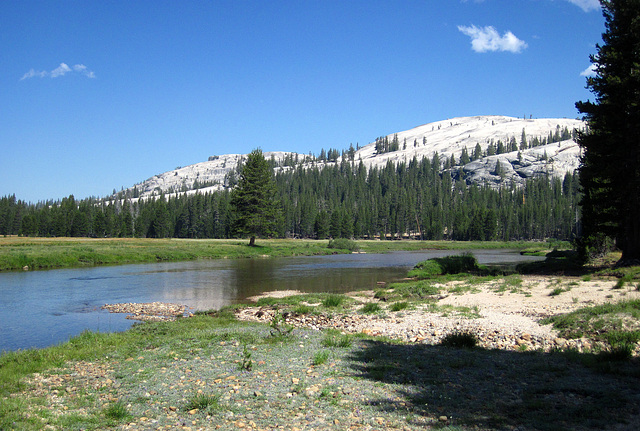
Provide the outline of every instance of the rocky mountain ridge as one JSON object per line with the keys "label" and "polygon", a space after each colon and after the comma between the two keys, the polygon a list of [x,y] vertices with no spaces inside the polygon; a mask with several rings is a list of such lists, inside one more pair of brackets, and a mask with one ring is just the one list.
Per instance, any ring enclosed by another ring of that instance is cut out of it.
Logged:
{"label": "rocky mountain ridge", "polygon": [[[580,149],[574,139],[576,131],[585,130],[586,125],[583,121],[574,119],[528,119],[500,116],[476,116],[455,118],[431,123],[382,137],[352,152],[344,152],[334,161],[322,160],[308,155],[286,152],[264,152],[265,158],[273,160],[278,169],[289,169],[292,162],[302,163],[305,168],[322,167],[346,161],[357,165],[361,162],[368,168],[385,166],[389,162],[396,164],[426,157],[432,159],[436,153],[443,168],[449,170],[456,179],[462,175],[468,183],[481,183],[497,187],[510,183],[522,184],[529,178],[541,175],[562,176],[577,169],[579,163]],[[147,198],[163,194],[207,192],[221,190],[233,185],[236,168],[246,155],[236,154],[212,156],[207,161],[175,169],[152,177],[122,192],[132,198]]]}

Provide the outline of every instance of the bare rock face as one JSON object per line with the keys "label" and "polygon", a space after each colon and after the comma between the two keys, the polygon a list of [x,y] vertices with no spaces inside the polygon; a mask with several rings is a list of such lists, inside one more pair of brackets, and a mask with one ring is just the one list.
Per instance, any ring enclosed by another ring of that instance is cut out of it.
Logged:
{"label": "bare rock face", "polygon": [[[572,138],[574,131],[585,131],[585,122],[574,119],[528,119],[500,116],[477,116],[455,118],[427,124],[402,132],[387,135],[384,139],[398,143],[393,151],[377,152],[375,141],[359,149],[354,154],[353,163],[358,165],[361,161],[366,168],[383,167],[388,163],[407,163],[414,159],[421,160],[425,157],[431,159],[437,154],[443,168],[449,169],[454,178],[458,178],[462,171],[466,183],[488,184],[496,187],[513,183],[522,184],[529,178],[544,175],[561,177],[577,168],[579,163],[579,146]],[[245,156],[240,154],[209,156],[209,160],[156,175],[128,189],[127,193],[135,198],[148,198],[152,196],[215,191],[233,187],[235,170]],[[280,170],[290,169],[291,162],[301,163],[308,168],[313,166],[321,168],[342,162],[341,157],[335,162],[308,162],[307,155],[287,152],[264,152],[265,157],[275,162]],[[515,143],[520,149],[523,138],[529,144],[536,142],[534,147],[487,156],[483,156],[465,164],[461,162],[464,151],[470,156],[478,149],[483,153],[489,153],[488,148],[496,149],[499,143],[510,148]],[[559,142],[545,143],[556,139],[560,135],[568,138]]]}
{"label": "bare rock face", "polygon": [[[554,143],[520,151],[485,157],[462,166],[465,180],[470,183],[485,183],[496,186],[513,183],[522,184],[528,179],[546,175],[550,176],[561,177],[569,172],[573,172],[577,169],[579,164],[580,148],[574,140],[567,140],[558,143]],[[454,171],[454,177],[458,179],[459,173]]]}

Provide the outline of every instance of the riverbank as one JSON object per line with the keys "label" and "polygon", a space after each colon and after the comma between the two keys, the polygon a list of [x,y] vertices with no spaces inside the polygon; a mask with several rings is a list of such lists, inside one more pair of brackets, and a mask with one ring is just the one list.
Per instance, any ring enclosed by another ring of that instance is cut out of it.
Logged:
{"label": "riverbank", "polygon": [[[613,356],[602,333],[615,332],[612,327],[626,311],[621,308],[599,313],[595,307],[632,303],[630,314],[639,308],[637,282],[622,283],[605,275],[576,277],[511,275],[507,276],[446,276],[431,280],[408,280],[346,295],[315,294],[299,295],[273,294],[257,299],[257,303],[165,322],[146,323],[119,334],[85,333],[66,344],[46,349],[5,354],[0,359],[0,429],[255,429],[416,430],[420,429],[483,430],[577,429],[584,430],[636,430],[639,423],[640,377],[637,356],[629,360]],[[595,320],[583,317],[556,329],[542,319],[573,315],[587,308]],[[638,318],[624,320],[627,333],[638,332]],[[462,348],[470,333],[475,335],[476,347]],[[569,333],[577,327],[583,328],[581,336]]]}
{"label": "riverbank", "polygon": [[[0,271],[33,270],[159,262],[166,261],[182,261],[202,259],[249,258],[321,255],[350,251],[328,248],[328,240],[259,239],[256,247],[249,247],[247,240],[185,239],[96,238],[52,238],[0,237]],[[359,240],[355,242],[361,251],[367,253],[381,253],[401,250],[507,248],[537,250],[549,249],[549,244],[541,242],[466,242],[444,241],[414,241],[410,240],[392,241]]]}

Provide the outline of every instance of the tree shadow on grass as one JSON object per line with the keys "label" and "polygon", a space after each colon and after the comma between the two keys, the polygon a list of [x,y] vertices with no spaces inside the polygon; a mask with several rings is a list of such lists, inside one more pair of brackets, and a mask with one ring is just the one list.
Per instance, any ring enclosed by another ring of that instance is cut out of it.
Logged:
{"label": "tree shadow on grass", "polygon": [[372,340],[362,340],[362,347],[353,352],[350,358],[351,368],[358,377],[393,385],[398,397],[368,401],[383,411],[407,410],[407,421],[424,424],[425,419],[447,416],[450,424],[473,427],[473,429],[566,430],[638,429],[640,414],[640,382],[638,365],[633,363],[598,363],[594,355],[555,352],[551,353],[472,349],[458,349],[440,346],[418,345],[400,345]]}

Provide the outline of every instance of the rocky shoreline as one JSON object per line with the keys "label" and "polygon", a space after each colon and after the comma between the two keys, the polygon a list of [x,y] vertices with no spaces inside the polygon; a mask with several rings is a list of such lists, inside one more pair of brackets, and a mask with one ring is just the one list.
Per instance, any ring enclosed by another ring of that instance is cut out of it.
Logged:
{"label": "rocky shoreline", "polygon": [[186,305],[158,302],[151,303],[126,303],[106,304],[100,308],[105,309],[112,313],[128,313],[127,319],[143,321],[172,321],[179,317],[186,317],[191,314],[187,312],[189,309]]}
{"label": "rocky shoreline", "polygon": [[[625,299],[640,299],[640,291],[633,289],[614,289],[615,281],[601,280],[593,282],[574,277],[524,277],[521,288],[508,291],[499,288],[500,281],[492,281],[477,285],[463,294],[447,293],[438,296],[437,304],[452,307],[451,311],[432,311],[428,304],[415,304],[413,309],[390,313],[388,304],[375,298],[373,291],[348,293],[359,302],[377,302],[381,309],[381,313],[363,314],[355,310],[345,313],[300,314],[293,312],[284,312],[285,323],[298,327],[305,327],[317,330],[332,328],[347,333],[356,333],[393,338],[404,342],[436,345],[448,334],[458,332],[470,332],[477,336],[479,347],[515,351],[536,350],[574,349],[581,352],[602,346],[587,338],[564,339],[549,325],[540,324],[541,320],[550,316],[567,313],[582,307]],[[236,310],[236,317],[241,320],[270,322],[278,311],[277,307],[264,306],[260,307],[247,307]],[[455,281],[442,285],[444,292],[455,290],[460,282]],[[296,294],[296,292],[271,292],[263,296],[279,297]],[[455,307],[473,309],[470,313],[455,312]],[[561,295],[553,293],[560,285],[566,290]]]}

